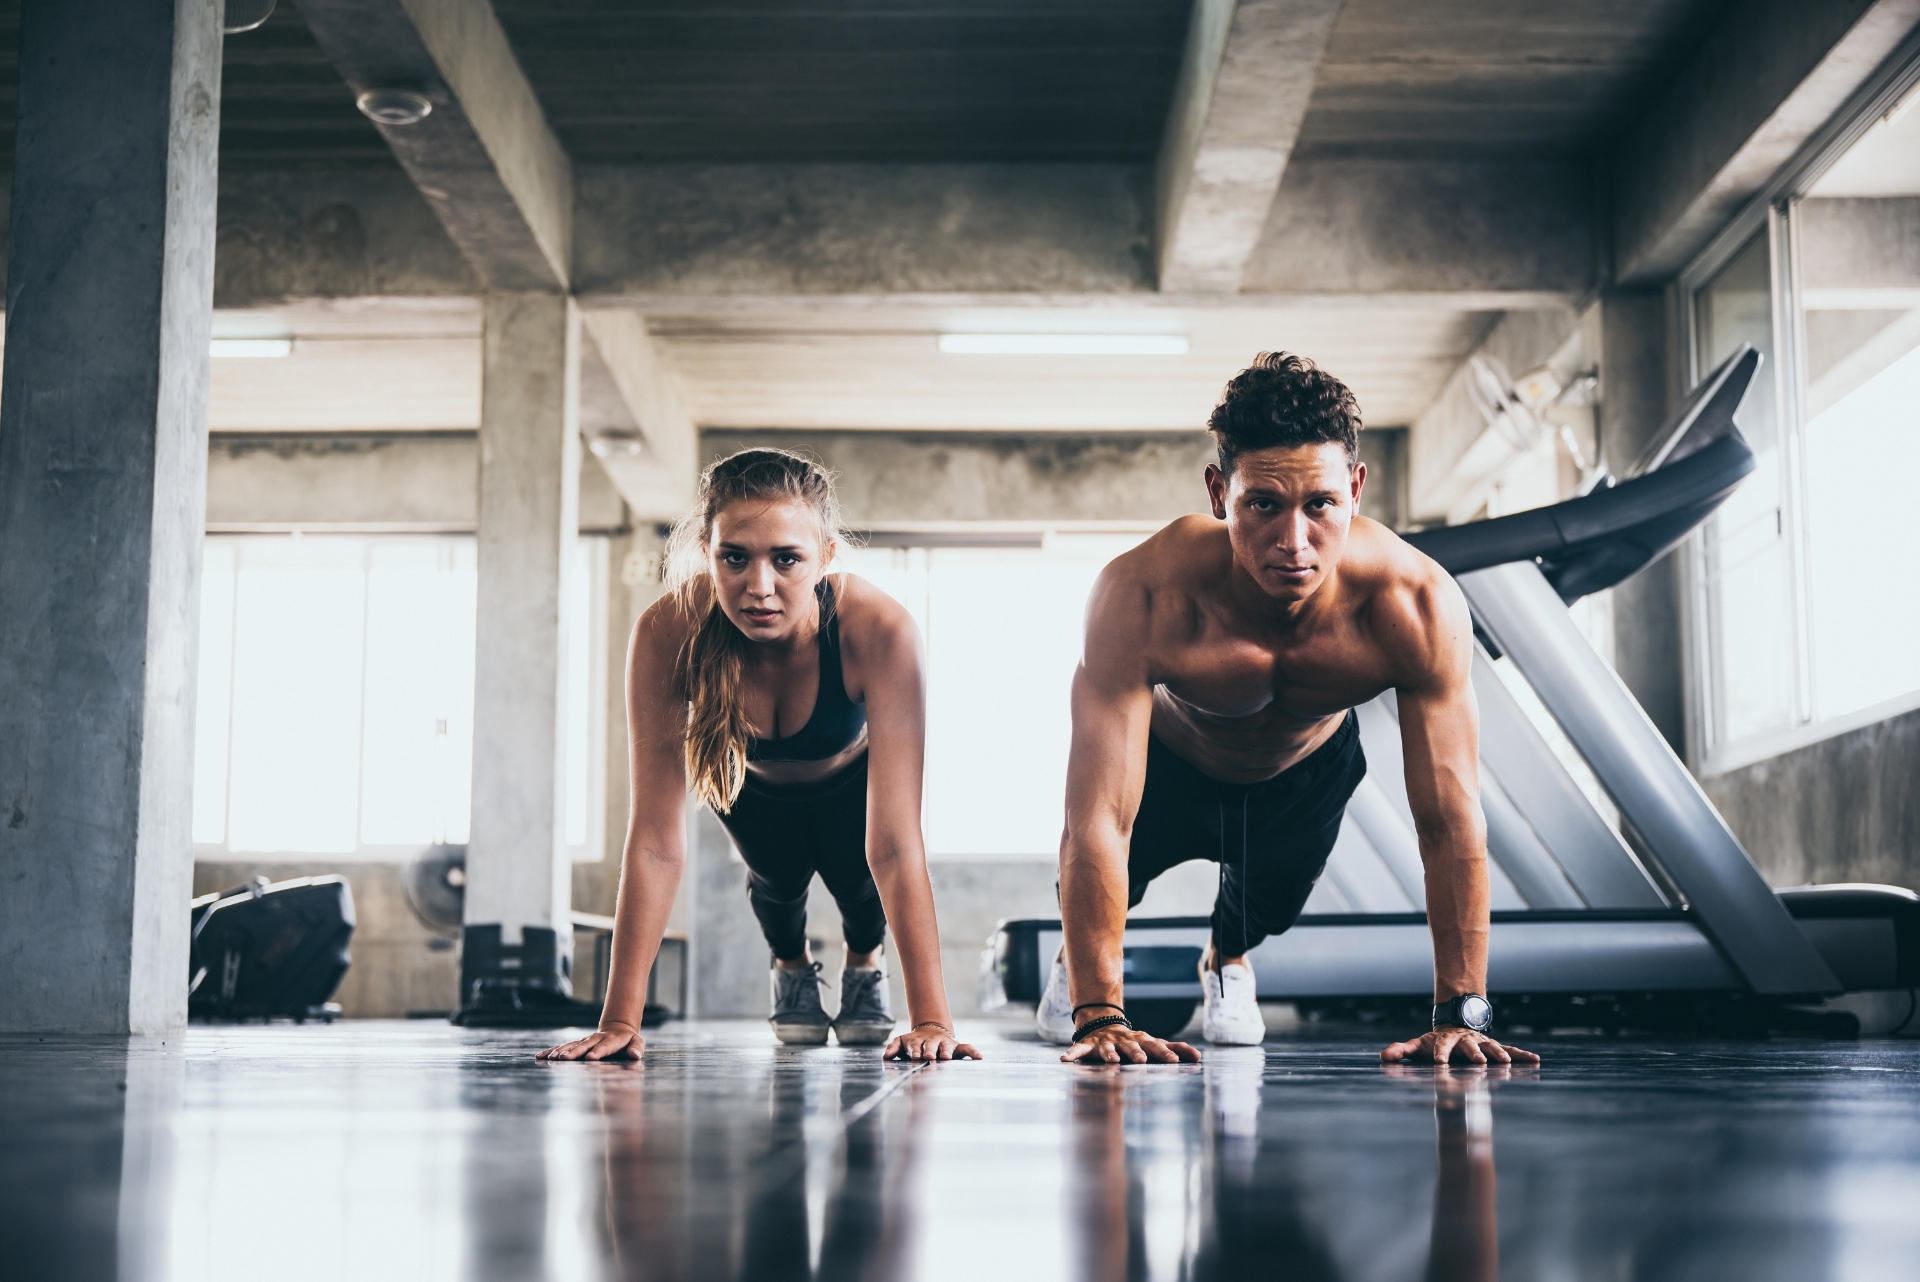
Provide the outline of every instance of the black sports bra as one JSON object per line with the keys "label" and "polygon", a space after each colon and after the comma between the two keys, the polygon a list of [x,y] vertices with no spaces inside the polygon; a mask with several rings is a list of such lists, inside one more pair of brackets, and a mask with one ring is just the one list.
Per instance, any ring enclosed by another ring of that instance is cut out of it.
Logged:
{"label": "black sports bra", "polygon": [[820,761],[839,754],[858,740],[868,721],[863,706],[850,700],[845,688],[834,594],[828,580],[823,577],[816,590],[822,624],[819,635],[820,671],[815,705],[806,724],[794,735],[776,739],[750,739],[748,746],[748,761]]}

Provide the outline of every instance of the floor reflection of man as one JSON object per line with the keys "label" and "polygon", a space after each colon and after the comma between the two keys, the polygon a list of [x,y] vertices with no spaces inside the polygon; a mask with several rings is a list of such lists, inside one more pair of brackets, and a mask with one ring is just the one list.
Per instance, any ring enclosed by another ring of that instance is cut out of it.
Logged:
{"label": "floor reflection of man", "polygon": [[[1438,1160],[1438,1173],[1426,1279],[1430,1282],[1492,1282],[1500,1274],[1491,1082],[1509,1080],[1516,1072],[1504,1064],[1457,1072],[1442,1065],[1432,1072]],[[1416,1071],[1397,1066],[1388,1070],[1398,1076],[1417,1076]]]}
{"label": "floor reflection of man", "polygon": [[1072,1084],[1071,1104],[1069,1213],[1072,1220],[1076,1276],[1084,1282],[1123,1282],[1141,1271],[1129,1268],[1129,1260],[1142,1258],[1138,1189],[1129,1178],[1124,1129],[1125,1100],[1124,1081],[1118,1066],[1102,1066]]}

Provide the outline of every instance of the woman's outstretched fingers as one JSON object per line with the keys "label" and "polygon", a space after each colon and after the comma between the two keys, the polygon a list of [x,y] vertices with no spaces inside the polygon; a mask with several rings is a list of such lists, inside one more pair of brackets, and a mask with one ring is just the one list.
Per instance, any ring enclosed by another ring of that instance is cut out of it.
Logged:
{"label": "woman's outstretched fingers", "polygon": [[928,1062],[966,1058],[977,1060],[984,1058],[976,1048],[958,1041],[957,1036],[942,1029],[916,1029],[894,1037],[883,1050],[883,1059]]}
{"label": "woman's outstretched fingers", "polygon": [[644,1041],[636,1031],[623,1029],[597,1031],[584,1037],[539,1052],[535,1059],[545,1061],[571,1061],[580,1060],[597,1061],[615,1057],[639,1059],[644,1049]]}

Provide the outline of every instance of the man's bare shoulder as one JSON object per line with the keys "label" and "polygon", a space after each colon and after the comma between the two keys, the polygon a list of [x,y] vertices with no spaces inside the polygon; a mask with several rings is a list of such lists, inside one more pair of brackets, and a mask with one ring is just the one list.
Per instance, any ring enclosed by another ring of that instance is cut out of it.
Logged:
{"label": "man's bare shoulder", "polygon": [[1185,632],[1195,613],[1195,600],[1217,576],[1231,554],[1224,527],[1204,517],[1182,517],[1108,563],[1099,575],[1088,600],[1086,660],[1103,667],[1115,664],[1131,669],[1143,661],[1156,643]]}
{"label": "man's bare shoulder", "polygon": [[1178,518],[1133,548],[1111,561],[1101,579],[1154,593],[1170,591],[1189,593],[1218,576],[1232,557],[1225,525],[1201,514]]}
{"label": "man's bare shoulder", "polygon": [[1355,518],[1342,571],[1350,586],[1358,591],[1369,630],[1391,661],[1413,684],[1452,670],[1470,646],[1471,618],[1463,595],[1454,580],[1439,564],[1380,523],[1367,518]]}

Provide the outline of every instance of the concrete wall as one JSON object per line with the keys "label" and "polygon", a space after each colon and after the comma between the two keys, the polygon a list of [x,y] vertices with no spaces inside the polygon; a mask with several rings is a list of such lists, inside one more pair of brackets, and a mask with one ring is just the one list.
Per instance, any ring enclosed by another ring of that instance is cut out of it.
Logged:
{"label": "concrete wall", "polygon": [[[288,528],[471,532],[476,528],[478,501],[478,435],[468,432],[343,434],[291,433],[217,435],[210,443],[207,528],[217,531]],[[629,524],[620,498],[597,459],[582,452],[579,529],[588,533],[621,530]]]}
{"label": "concrete wall", "polygon": [[1911,712],[1703,782],[1705,789],[1772,884],[1786,886],[1817,882],[1866,881],[1920,888],[1920,713]]}
{"label": "concrete wall", "polygon": [[[1116,521],[1159,523],[1208,508],[1202,472],[1216,458],[1211,438],[1203,432],[1151,433],[917,433],[709,430],[702,433],[703,463],[746,448],[775,447],[811,454],[832,469],[847,521],[860,528],[947,521]],[[1372,476],[1363,497],[1363,512],[1390,525],[1401,525],[1405,507],[1405,430],[1375,429],[1362,432],[1362,456]]]}
{"label": "concrete wall", "polygon": [[216,307],[260,306],[292,298],[356,298],[372,296],[438,296],[478,294],[479,282],[411,181],[396,164],[346,169],[280,171],[236,170],[221,175],[215,269]]}
{"label": "concrete wall", "polygon": [[1110,164],[672,164],[628,167],[582,166],[576,173],[574,284],[581,293],[602,295],[691,294],[747,295],[930,293],[1004,290],[1041,293],[1131,293],[1152,290],[1150,172],[1144,165]]}

